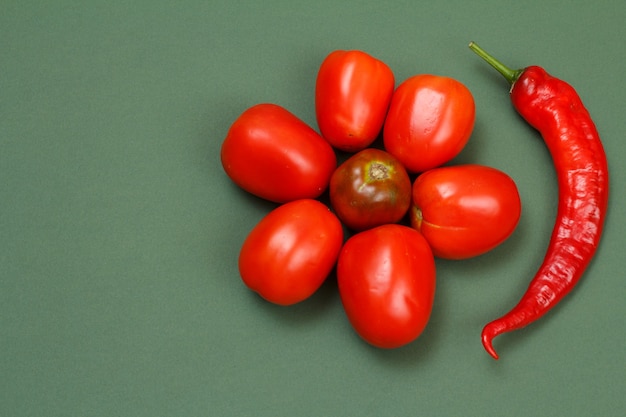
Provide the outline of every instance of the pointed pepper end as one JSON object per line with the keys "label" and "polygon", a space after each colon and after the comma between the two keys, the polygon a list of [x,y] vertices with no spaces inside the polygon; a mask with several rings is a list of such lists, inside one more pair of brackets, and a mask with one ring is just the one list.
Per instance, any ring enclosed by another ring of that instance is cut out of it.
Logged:
{"label": "pointed pepper end", "polygon": [[482,343],[485,349],[496,361],[499,357],[493,346],[492,342],[494,337],[500,333],[496,329],[493,323],[488,323],[484,328],[482,332]]}

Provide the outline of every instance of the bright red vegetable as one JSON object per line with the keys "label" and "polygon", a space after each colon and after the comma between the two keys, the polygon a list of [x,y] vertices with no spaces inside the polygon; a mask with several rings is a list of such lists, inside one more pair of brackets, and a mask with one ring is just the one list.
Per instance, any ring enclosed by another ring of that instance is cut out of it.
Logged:
{"label": "bright red vegetable", "polygon": [[396,348],[412,342],[423,332],[429,320],[433,304],[435,291],[435,264],[433,255],[426,241],[416,230],[402,225],[388,224],[358,233],[347,240],[340,254],[337,266],[337,278],[340,295],[347,317],[357,333],[368,343],[381,348]]}
{"label": "bright red vegetable", "polygon": [[567,83],[550,75],[541,67],[531,66],[518,70],[513,70],[505,66],[472,42],[469,47],[502,74],[511,85],[510,95],[513,106],[526,121],[540,132],[553,159],[559,187],[559,201],[556,221],[544,260],[518,304],[506,314],[486,325],[482,333],[482,342],[488,353],[499,359],[491,341],[499,334],[521,328],[539,319],[557,304],[576,286],[594,255],[600,242],[608,202],[609,182],[607,159],[596,127],[574,88]]}
{"label": "bright red vegetable", "polygon": [[364,52],[355,50],[349,51],[338,50],[329,54],[321,65],[316,79],[315,100],[315,107],[318,124],[321,133],[334,148],[350,152],[356,152],[369,146],[378,136],[382,128],[395,83],[393,72],[385,63]]}
{"label": "bright red vegetable", "polygon": [[475,118],[475,103],[470,90],[460,82],[449,77],[424,74],[414,76],[404,81],[393,94],[383,131],[384,146],[386,150],[400,160],[409,172],[416,173],[437,167],[449,161],[460,153],[468,141],[473,130]]}
{"label": "bright red vegetable", "polygon": [[405,169],[398,160],[385,151],[373,148],[368,148],[357,153],[341,164],[332,175],[329,188],[330,202],[335,212],[345,225],[356,232],[388,223],[398,223],[408,211],[411,201],[411,181]]}
{"label": "bright red vegetable", "polygon": [[284,204],[273,210],[256,225],[245,240],[240,252],[239,261],[239,269],[242,280],[248,287],[270,302],[281,305],[291,305],[309,298],[323,283],[334,266],[343,242],[343,228],[337,217],[323,204],[317,200],[303,199]]}
{"label": "bright red vegetable", "polygon": [[483,254],[504,242],[512,233],[518,224],[521,212],[521,202],[516,184],[507,174],[494,168],[472,164],[441,167],[430,170],[418,176],[412,188],[413,203],[411,213],[411,225],[422,233],[432,248],[435,256],[448,259],[465,259]]}
{"label": "bright red vegetable", "polygon": [[306,198],[315,198],[321,195],[327,188],[332,174],[337,165],[336,156],[333,149],[315,130],[284,108],[275,104],[263,103],[252,107],[243,112],[231,126],[221,148],[221,162],[226,173],[235,183],[245,190],[261,198],[280,203]]}

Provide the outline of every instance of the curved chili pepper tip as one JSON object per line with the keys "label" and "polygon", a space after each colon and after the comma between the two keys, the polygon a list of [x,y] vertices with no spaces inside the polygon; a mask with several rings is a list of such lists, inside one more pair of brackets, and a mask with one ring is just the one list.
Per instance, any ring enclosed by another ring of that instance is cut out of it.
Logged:
{"label": "curved chili pepper tip", "polygon": [[483,330],[481,335],[482,339],[482,343],[485,349],[496,361],[499,357],[493,346],[492,340],[500,333],[498,326],[493,322],[486,325]]}

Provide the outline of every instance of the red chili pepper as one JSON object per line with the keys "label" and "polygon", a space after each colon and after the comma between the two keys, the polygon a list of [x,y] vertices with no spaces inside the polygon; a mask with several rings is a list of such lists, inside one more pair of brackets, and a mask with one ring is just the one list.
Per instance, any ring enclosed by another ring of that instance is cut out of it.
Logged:
{"label": "red chili pepper", "polygon": [[487,324],[482,331],[482,343],[489,354],[498,359],[491,341],[499,334],[521,328],[539,319],[574,288],[594,255],[601,237],[608,200],[609,180],[606,156],[595,125],[577,93],[571,85],[550,75],[543,68],[532,66],[518,70],[513,70],[505,66],[472,42],[469,47],[502,74],[511,85],[510,95],[514,107],[526,121],[540,132],[552,157],[557,176],[559,192],[559,201],[556,221],[544,260],[519,303],[505,315]]}

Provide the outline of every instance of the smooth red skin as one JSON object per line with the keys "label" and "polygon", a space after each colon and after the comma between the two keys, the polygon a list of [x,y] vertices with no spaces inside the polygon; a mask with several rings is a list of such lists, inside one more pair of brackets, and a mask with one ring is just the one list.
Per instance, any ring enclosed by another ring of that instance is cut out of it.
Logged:
{"label": "smooth red skin", "polygon": [[356,152],[369,146],[380,134],[395,85],[394,73],[385,63],[364,52],[356,50],[348,51],[338,50],[329,54],[322,63],[317,76],[315,94],[315,107],[318,124],[321,134],[335,148],[349,152]]}
{"label": "smooth red skin", "polygon": [[221,161],[225,171],[232,181],[245,190],[257,196],[273,202],[282,203],[307,198],[315,198],[321,195],[327,188],[332,174],[337,165],[336,156],[332,148],[315,130],[284,108],[274,104],[264,103],[253,106],[242,113],[231,126],[221,148]]}
{"label": "smooth red skin", "polygon": [[400,160],[409,172],[414,173],[423,172],[444,164],[458,155],[467,143],[473,130],[475,119],[475,105],[473,97],[469,89],[457,80],[447,77],[425,74],[411,77],[402,83],[393,94],[386,120],[383,133],[384,146],[386,150]]}
{"label": "smooth red skin", "polygon": [[245,240],[240,252],[238,265],[241,277],[246,286],[268,301],[280,305],[290,305],[303,301],[315,293],[325,280],[334,266],[343,242],[343,228],[337,217],[321,202],[309,199],[305,199],[286,203],[273,210],[256,225]]}
{"label": "smooth red skin", "polygon": [[355,331],[366,341],[376,347],[389,349],[401,347],[413,341],[423,332],[430,318],[435,295],[435,264],[433,254],[425,239],[415,230],[406,226],[392,224],[381,226],[358,233],[348,239],[340,253],[337,265],[337,276],[340,295],[346,314]]}
{"label": "smooth red skin", "polygon": [[[360,231],[388,223],[396,223],[402,219],[409,209],[411,202],[411,181],[405,169],[398,160],[386,152],[378,149],[369,148],[359,152],[348,159],[337,168],[331,177],[329,189],[330,201],[334,211],[343,223],[349,228],[356,231]],[[370,175],[372,166],[385,166],[387,173],[384,179]]]}
{"label": "smooth red skin", "polygon": [[411,225],[422,233],[430,245],[436,257],[448,259],[466,259],[486,253],[502,243],[513,233],[519,221],[521,213],[521,201],[516,184],[507,174],[494,168],[478,165],[459,165],[433,169],[422,174],[415,180],[412,191],[413,201],[411,212]]}

